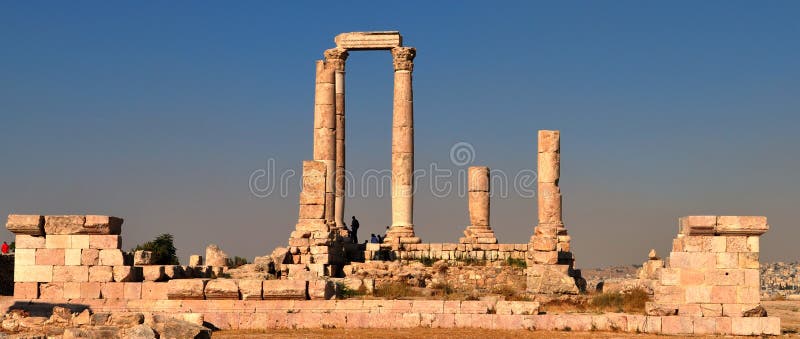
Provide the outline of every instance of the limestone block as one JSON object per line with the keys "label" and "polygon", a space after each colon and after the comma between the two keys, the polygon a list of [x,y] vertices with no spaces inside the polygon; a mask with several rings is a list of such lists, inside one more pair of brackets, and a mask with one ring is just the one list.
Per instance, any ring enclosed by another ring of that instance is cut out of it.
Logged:
{"label": "limestone block", "polygon": [[150,251],[139,250],[134,252],[134,260],[133,264],[136,265],[152,265],[153,263],[153,259],[154,259],[151,251]]}
{"label": "limestone block", "polygon": [[121,234],[121,228],[123,223],[123,219],[111,216],[93,215],[86,215],[85,220],[85,224],[81,234],[89,234],[112,235],[117,235]]}
{"label": "limestone block", "polygon": [[[299,196],[300,198],[300,205],[324,205],[325,201],[325,197],[323,193],[324,191],[324,179],[320,180],[321,190],[309,190],[311,191],[306,190],[302,191]],[[318,180],[318,178],[314,178],[314,180]]]}
{"label": "limestone block", "polygon": [[113,280],[117,282],[134,282],[141,281],[142,277],[142,268],[133,266],[120,266],[116,265],[118,266],[113,266]]}
{"label": "limestone block", "polygon": [[106,266],[119,266],[124,265],[124,258],[121,249],[101,249],[99,252],[99,264]]}
{"label": "limestone block", "polygon": [[711,252],[712,246],[712,242],[713,236],[687,236],[683,238],[684,240],[684,252]]}
{"label": "limestone block", "polygon": [[40,265],[28,266],[14,265],[14,282],[53,282],[53,266],[49,265]]}
{"label": "limestone block", "polygon": [[263,280],[246,279],[248,280],[239,280],[238,285],[242,300],[262,300],[262,288]]}
{"label": "limestone block", "polygon": [[130,300],[137,300],[142,298],[142,282],[123,282],[123,298]]}
{"label": "limestone block", "polygon": [[205,255],[206,261],[206,266],[219,267],[227,267],[228,255],[223,251],[215,244],[211,244],[207,246]]}
{"label": "limestone block", "polygon": [[680,218],[679,219],[679,234],[690,235],[714,235],[717,222],[717,216],[685,216]]}
{"label": "limestone block", "polygon": [[65,253],[64,249],[36,249],[36,265],[65,265]]}
{"label": "limestone block", "polygon": [[306,300],[307,298],[308,282],[303,280],[265,280],[263,283],[263,293],[262,298],[265,300],[283,299]]}
{"label": "limestone block", "polygon": [[167,294],[167,298],[171,300],[204,300],[204,289],[208,279],[175,279],[170,281],[167,283],[168,289]]}
{"label": "limestone block", "polygon": [[[665,304],[681,304],[685,303],[685,288],[678,286],[656,286],[654,292],[655,302]],[[713,294],[713,288],[712,291]]]}
{"label": "limestone block", "polygon": [[179,279],[184,277],[185,275],[182,266],[176,265],[165,265],[164,268],[164,275],[169,279]]}
{"label": "limestone block", "polygon": [[86,219],[84,215],[55,215],[51,216],[45,216],[44,230],[46,235],[59,235],[80,234],[80,231],[83,229]]}
{"label": "limestone block", "polygon": [[89,269],[89,282],[113,282],[113,270],[111,266],[90,266]]}
{"label": "limestone block", "polygon": [[207,300],[221,300],[226,299],[235,300],[239,300],[239,288],[236,280],[232,279],[212,279],[206,284],[204,293]]}
{"label": "limestone block", "polygon": [[21,249],[31,249],[46,248],[46,241],[44,236],[36,236],[20,234],[15,236],[15,248],[17,251]]}
{"label": "limestone block", "polygon": [[693,333],[696,335],[710,335],[716,333],[716,320],[713,318],[706,318],[699,315],[693,319]]}
{"label": "limestone block", "polygon": [[672,252],[670,258],[670,267],[675,268],[711,269],[716,269],[716,253],[691,252],[693,253],[685,252]]}
{"label": "limestone block", "polygon": [[560,152],[560,131],[556,130],[538,130],[538,143],[537,148],[539,153],[548,152]]}
{"label": "limestone block", "polygon": [[722,304],[712,304],[704,303],[700,305],[703,317],[717,317],[722,316]]}
{"label": "limestone block", "polygon": [[740,253],[734,252],[722,252],[720,253],[716,253],[716,269],[732,269],[739,268],[739,257]]}
{"label": "limestone block", "polygon": [[81,264],[87,266],[93,266],[99,264],[99,256],[100,250],[96,249],[81,249]]}
{"label": "limestone block", "polygon": [[90,240],[89,235],[69,235],[70,243],[69,248],[76,249],[83,249],[90,248]]}
{"label": "limestone block", "polygon": [[101,284],[101,299],[124,299],[124,283],[120,282],[106,282]]}
{"label": "limestone block", "polygon": [[325,205],[299,205],[299,219],[321,219],[325,217]]}
{"label": "limestone block", "polygon": [[71,247],[71,240],[69,235],[49,235],[45,237],[45,248],[52,249],[63,249]]}
{"label": "limestone block", "polygon": [[101,293],[102,283],[98,282],[88,282],[86,283],[81,283],[80,287],[81,299],[100,299]]}
{"label": "limestone block", "polygon": [[559,187],[551,183],[539,183],[538,185],[539,189],[537,198],[538,206],[538,216],[540,224],[557,224],[561,223],[562,217],[562,198]]}
{"label": "limestone block", "polygon": [[56,300],[63,299],[64,294],[63,287],[63,282],[53,282],[51,283],[43,283],[39,284],[39,291],[40,299],[54,299]]}
{"label": "limestone block", "polygon": [[719,216],[717,220],[717,224],[716,233],[723,235],[760,235],[766,232],[769,228],[766,217],[762,216]]}
{"label": "limestone block", "polygon": [[36,264],[36,249],[24,248],[25,249],[18,248],[15,250],[14,265],[17,266],[31,266]]}
{"label": "limestone block", "polygon": [[394,47],[402,46],[402,38],[399,32],[395,31],[375,31],[373,32],[357,32],[341,33],[334,38],[337,47],[353,50],[370,49],[390,49]]}
{"label": "limestone block", "polygon": [[737,286],[736,289],[737,302],[744,304],[756,304],[760,302],[760,287],[750,286]]}
{"label": "limestone block", "polygon": [[669,335],[684,335],[693,334],[693,324],[692,317],[682,316],[666,316],[662,318],[662,333]]}
{"label": "limestone block", "polygon": [[169,287],[167,282],[154,282],[146,281],[142,283],[142,300],[166,300],[168,296],[168,291]]}
{"label": "limestone block", "polygon": [[[12,214],[8,216],[6,227],[10,232],[20,235],[39,236],[44,235],[44,217],[40,215],[22,215]],[[17,240],[18,244],[19,240]]]}
{"label": "limestone block", "polygon": [[[81,298],[80,287],[82,283],[78,282],[65,282],[64,285],[64,298],[67,299],[77,299]],[[87,278],[88,276],[88,268],[87,270]]]}
{"label": "limestone block", "polygon": [[745,269],[744,276],[744,285],[747,286],[760,286],[760,273],[758,269]]}
{"label": "limestone block", "polygon": [[[728,304],[733,304],[737,302],[736,286],[712,286],[712,293],[710,303]],[[723,304],[723,312],[725,306]]]}
{"label": "limestone block", "polygon": [[547,183],[558,183],[560,176],[560,153],[552,152],[540,152],[538,154],[537,169],[538,167],[537,178],[538,182]]}
{"label": "limestone block", "polygon": [[680,283],[683,286],[691,286],[702,285],[704,282],[708,284],[708,281],[705,280],[705,275],[707,275],[708,271],[690,268],[681,268]]}
{"label": "limestone block", "polygon": [[[696,285],[694,286],[685,286],[685,302],[688,303],[698,304],[703,303],[711,303],[712,286]],[[699,307],[696,311],[698,316],[703,312]],[[679,314],[684,315],[694,315],[692,314],[685,314],[681,313],[679,308]]]}
{"label": "limestone block", "polygon": [[37,282],[14,282],[14,299],[20,300],[23,299],[36,299],[39,297],[38,284]]}
{"label": "limestone block", "polygon": [[541,252],[543,251],[531,251],[532,257],[535,263],[540,264],[553,265],[557,264],[558,260],[558,256],[557,252],[553,251]]}
{"label": "limestone block", "polygon": [[557,239],[553,238],[535,237],[532,244],[534,250],[539,251],[555,251],[557,246]]}
{"label": "limestone block", "polygon": [[145,266],[142,266],[142,273],[144,281],[161,281],[166,279],[164,266],[160,265],[149,265]]}
{"label": "limestone block", "polygon": [[203,261],[203,257],[200,255],[191,255],[189,259],[189,266],[201,266],[204,264]]}
{"label": "limestone block", "polygon": [[93,249],[117,249],[121,248],[121,237],[118,235],[90,235],[89,240],[89,247]]}
{"label": "limestone block", "polygon": [[89,274],[89,267],[85,266],[53,266],[53,282],[88,282]]}

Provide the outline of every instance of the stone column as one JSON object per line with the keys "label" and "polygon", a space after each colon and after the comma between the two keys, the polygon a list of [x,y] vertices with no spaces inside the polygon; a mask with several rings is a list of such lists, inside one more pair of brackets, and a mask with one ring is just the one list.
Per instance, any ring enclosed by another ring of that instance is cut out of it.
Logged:
{"label": "stone column", "polygon": [[391,51],[393,57],[394,71],[394,88],[393,111],[392,140],[392,224],[387,236],[387,241],[395,243],[418,243],[421,241],[415,235],[413,227],[413,183],[414,160],[413,129],[413,97],[412,80],[413,62],[417,49],[410,47],[395,47]]}
{"label": "stone column", "polygon": [[560,131],[554,131],[542,130],[538,132],[538,157],[537,161],[538,173],[538,213],[539,225],[552,225],[558,227],[563,227],[562,214],[562,198],[559,186],[560,170]]}
{"label": "stone column", "polygon": [[348,56],[347,50],[342,48],[334,48],[325,51],[326,62],[331,63],[334,69],[335,101],[336,157],[335,186],[335,205],[334,220],[338,229],[344,229],[345,225],[344,219],[345,199],[346,195],[345,158],[345,62]]}
{"label": "stone column", "polygon": [[326,166],[326,171],[327,175],[326,179],[325,202],[325,219],[329,224],[334,222],[334,207],[335,201],[334,197],[335,187],[336,153],[336,133],[335,98],[335,70],[332,63],[327,63],[320,60],[316,62],[316,76],[314,120],[314,160],[322,161]]}
{"label": "stone column", "polygon": [[473,249],[480,248],[480,244],[496,244],[497,240],[493,231],[490,226],[490,171],[488,167],[476,166],[468,168],[468,181],[467,183],[470,224],[464,232],[465,237],[459,239],[459,243],[468,243],[473,244]]}

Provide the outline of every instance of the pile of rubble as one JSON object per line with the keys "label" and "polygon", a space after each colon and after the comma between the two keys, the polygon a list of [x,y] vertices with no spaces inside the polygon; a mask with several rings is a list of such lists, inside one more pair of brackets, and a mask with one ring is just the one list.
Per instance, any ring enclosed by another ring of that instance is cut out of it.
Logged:
{"label": "pile of rubble", "polygon": [[73,312],[68,308],[55,305],[50,312],[51,316],[35,316],[24,310],[14,308],[4,315],[2,321],[2,331],[8,333],[20,334],[27,338],[43,337],[79,338],[121,338],[144,339],[167,338],[210,338],[212,334],[210,329],[203,326],[203,319],[201,314],[194,314],[174,315],[174,317],[154,316],[146,317],[144,313],[128,312],[102,313],[92,313],[88,308],[78,312]]}

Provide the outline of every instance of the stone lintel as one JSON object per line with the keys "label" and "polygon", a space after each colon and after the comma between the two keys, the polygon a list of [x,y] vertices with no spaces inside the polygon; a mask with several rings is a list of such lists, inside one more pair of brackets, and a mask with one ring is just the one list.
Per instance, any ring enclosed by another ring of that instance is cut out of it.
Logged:
{"label": "stone lintel", "polygon": [[391,50],[392,48],[402,46],[402,37],[398,31],[373,31],[369,32],[352,32],[342,33],[336,36],[334,40],[338,48],[344,48],[350,50]]}

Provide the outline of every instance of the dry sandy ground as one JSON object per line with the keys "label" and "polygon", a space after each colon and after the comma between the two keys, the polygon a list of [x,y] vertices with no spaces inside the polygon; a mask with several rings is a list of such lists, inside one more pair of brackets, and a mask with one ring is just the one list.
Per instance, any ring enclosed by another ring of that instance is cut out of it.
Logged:
{"label": "dry sandy ground", "polygon": [[[440,338],[534,338],[538,339],[553,338],[583,338],[590,339],[635,338],[641,339],[664,338],[677,338],[673,336],[664,336],[618,333],[588,332],[562,332],[528,331],[520,330],[512,331],[469,329],[396,329],[392,330],[374,329],[363,329],[349,330],[341,329],[250,331],[223,331],[214,333],[214,338],[236,339],[275,338],[415,338],[435,339]],[[782,326],[786,336],[799,337],[796,333],[800,332],[800,301],[764,301],[763,303],[770,316],[777,316],[781,318]],[[729,338],[753,338],[751,337],[725,337]],[[691,337],[695,338],[713,338],[711,337]]]}

